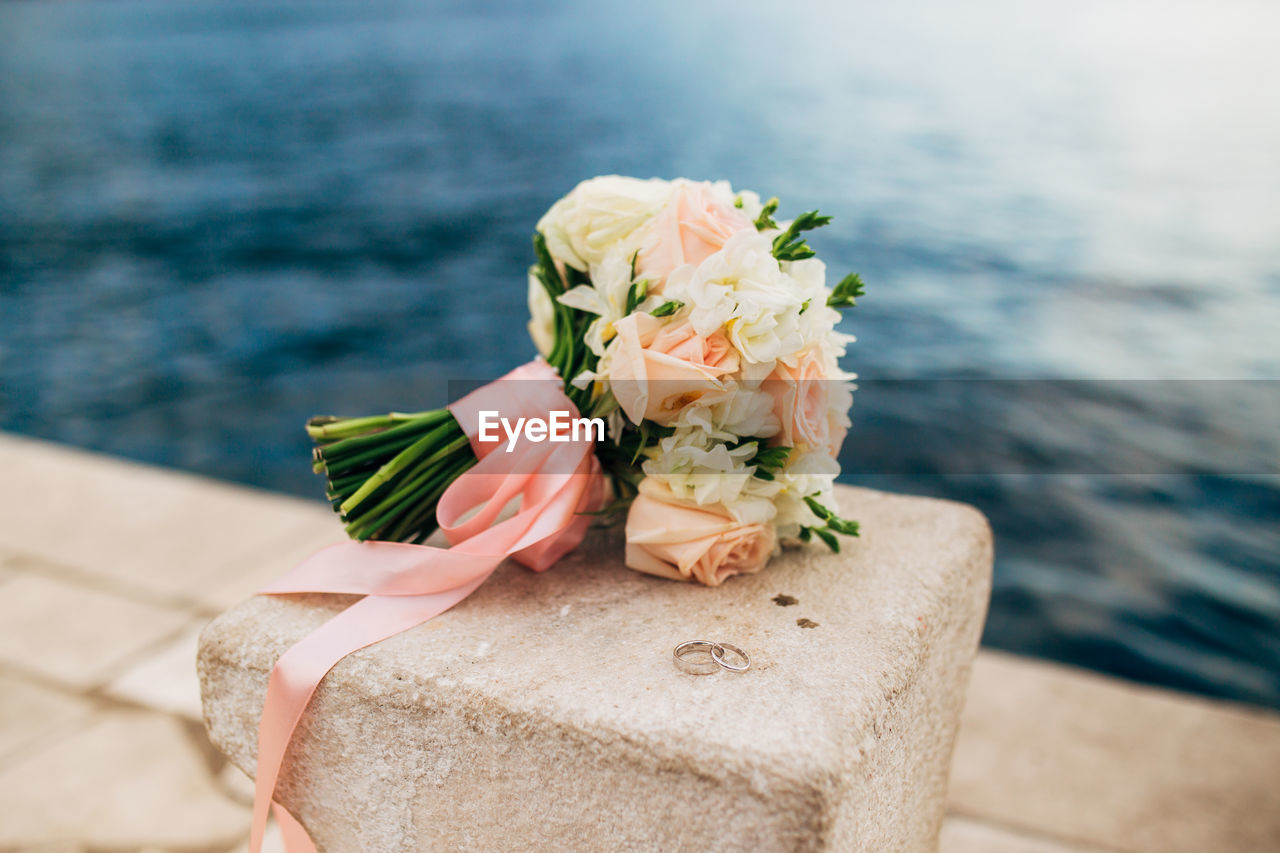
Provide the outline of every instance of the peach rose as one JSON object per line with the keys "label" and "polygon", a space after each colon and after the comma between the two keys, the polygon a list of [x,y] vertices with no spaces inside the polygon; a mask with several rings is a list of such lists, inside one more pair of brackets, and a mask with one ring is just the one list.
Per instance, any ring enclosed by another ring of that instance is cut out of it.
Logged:
{"label": "peach rose", "polygon": [[681,581],[695,580],[707,586],[718,586],[729,576],[758,572],[766,563],[777,547],[776,534],[771,523],[740,524],[719,507],[700,507],[674,502],[665,486],[645,480],[629,511],[626,524],[625,562],[629,568],[658,576]]}
{"label": "peach rose", "polygon": [[713,195],[710,184],[681,181],[676,184],[669,201],[653,219],[637,260],[637,274],[658,281],[665,280],[672,270],[685,264],[697,264],[720,249],[733,233],[754,227],[753,222],[743,212]]}
{"label": "peach rose", "polygon": [[846,430],[836,422],[830,410],[829,389],[822,355],[815,346],[799,354],[794,367],[779,361],[763,388],[774,398],[774,412],[781,425],[781,431],[771,440],[774,445],[823,450],[834,458],[838,455]]}
{"label": "peach rose", "polygon": [[834,459],[838,459],[841,448],[849,428],[845,426],[838,421],[836,415],[833,413],[828,416],[830,436],[827,445],[827,450],[830,456]]}
{"label": "peach rose", "polygon": [[688,403],[720,388],[718,378],[734,372],[739,368],[739,356],[723,333],[717,331],[706,337],[697,335],[687,320],[668,322],[645,313],[634,313],[615,322],[616,342],[610,358],[608,374],[611,389],[620,406],[634,424],[646,418],[667,426]]}

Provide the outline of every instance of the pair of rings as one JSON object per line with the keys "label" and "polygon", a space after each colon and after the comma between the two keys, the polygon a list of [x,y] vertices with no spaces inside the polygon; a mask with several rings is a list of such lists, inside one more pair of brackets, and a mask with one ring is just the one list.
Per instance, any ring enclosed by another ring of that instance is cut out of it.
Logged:
{"label": "pair of rings", "polygon": [[750,659],[746,652],[732,644],[699,640],[682,642],[673,650],[673,659],[678,668],[690,674],[701,675],[711,674],[722,669],[737,673],[746,672],[750,666]]}

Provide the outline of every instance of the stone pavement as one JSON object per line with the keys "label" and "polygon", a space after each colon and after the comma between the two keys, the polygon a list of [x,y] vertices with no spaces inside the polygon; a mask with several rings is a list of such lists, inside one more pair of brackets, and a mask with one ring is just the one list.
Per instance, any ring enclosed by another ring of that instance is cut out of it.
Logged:
{"label": "stone pavement", "polygon": [[[196,634],[206,621],[341,532],[326,506],[10,436],[0,436],[0,466],[10,474],[0,497],[0,853],[234,853],[245,848],[251,783],[214,750],[203,733],[194,663]],[[976,665],[952,770],[950,814],[942,832],[942,853],[1062,853],[1066,851],[1280,851],[1280,715],[1123,683],[1079,671],[986,651]]]}

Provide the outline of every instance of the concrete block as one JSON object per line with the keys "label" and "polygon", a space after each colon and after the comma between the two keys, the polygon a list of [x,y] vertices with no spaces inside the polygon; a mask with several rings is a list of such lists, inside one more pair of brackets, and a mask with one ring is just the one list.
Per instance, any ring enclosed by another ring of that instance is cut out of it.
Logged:
{"label": "concrete block", "polygon": [[[959,504],[840,487],[842,514],[862,521],[864,535],[837,557],[818,547],[787,551],[759,575],[738,577],[715,589],[654,579],[622,568],[620,529],[601,531],[553,569],[540,575],[506,564],[469,600],[425,625],[347,657],[325,678],[294,739],[277,797],[307,826],[321,851],[578,850],[923,851],[937,849],[953,742],[988,599],[992,553],[990,530],[980,513]],[[214,743],[247,773],[254,771],[257,727],[269,669],[283,651],[351,600],[324,596],[253,599],[216,619],[201,636],[199,662],[205,718]],[[672,666],[671,649],[696,637],[731,642],[749,651],[754,664],[745,674],[688,675]]]}

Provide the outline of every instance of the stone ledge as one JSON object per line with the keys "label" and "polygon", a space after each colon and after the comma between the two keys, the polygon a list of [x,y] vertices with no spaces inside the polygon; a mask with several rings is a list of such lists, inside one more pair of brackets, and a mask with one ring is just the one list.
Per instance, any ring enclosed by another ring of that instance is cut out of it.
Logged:
{"label": "stone ledge", "polygon": [[[989,853],[1039,850],[1141,853],[1243,853],[1280,848],[1280,791],[1272,768],[1280,764],[1280,714],[1145,687],[1054,664],[984,650],[977,657],[952,767],[952,811],[942,834],[942,853]],[[235,492],[251,504],[267,501],[302,510],[306,531],[280,530],[291,541],[256,550],[252,562],[244,561],[235,536],[199,555],[199,564],[216,563],[219,582],[237,587],[207,600],[229,604],[265,581],[276,564],[281,572],[300,549],[319,546],[340,536],[327,507],[125,462],[48,443],[0,434],[0,458],[24,457],[12,494],[28,494],[54,471],[69,514],[88,518],[102,509],[90,498],[98,487],[139,500],[160,501],[160,492],[138,485],[168,478],[184,481],[192,491]],[[10,764],[48,748],[82,726],[86,715],[103,718],[96,702],[53,690],[64,702],[46,703],[25,678],[11,671],[0,691],[0,727],[11,739],[0,746]],[[13,548],[0,543],[0,585],[33,573],[75,581],[62,567],[65,543],[35,537],[8,515]],[[61,797],[59,779],[44,763],[22,769],[21,799],[0,802],[0,829],[26,822],[43,797]],[[82,851],[116,821],[93,809],[81,811],[85,826],[74,826],[63,813],[48,817],[59,829],[26,838],[77,838],[47,846],[48,851]],[[73,777],[95,773],[95,796],[113,787],[134,787],[137,774],[150,772],[142,762],[97,767],[82,749],[75,754]],[[92,538],[100,561],[120,564],[121,591],[146,587],[126,571],[135,550],[131,534],[114,527]],[[165,846],[168,819],[185,820],[183,809],[156,809],[154,794],[147,794],[148,816],[134,820],[134,842]],[[181,790],[201,789],[202,768],[191,769],[183,753],[172,753],[165,759],[189,768],[190,777],[173,776]],[[170,558],[163,568],[204,601],[209,590],[174,569],[183,561]],[[223,830],[186,849],[214,850]],[[1133,741],[1107,739],[1112,729],[1142,733]],[[247,818],[242,811],[226,832],[246,832]],[[1178,754],[1177,773],[1153,754]],[[1194,798],[1177,792],[1195,783]],[[1147,816],[1134,823],[1135,805]],[[1195,749],[1183,749],[1178,741],[1195,742]],[[255,516],[254,525],[277,516]]]}
{"label": "stone ledge", "polygon": [[33,851],[64,848],[98,851],[131,851],[146,847],[173,851],[226,849],[238,840],[249,817],[248,809],[225,799],[209,779],[202,750],[191,735],[199,732],[171,717],[138,710],[112,709],[95,713],[73,732],[0,768],[0,850]]}
{"label": "stone ledge", "polygon": [[[310,827],[323,851],[419,850],[430,846],[538,850],[567,844],[586,849],[824,850],[933,848],[942,819],[950,754],[969,667],[981,630],[990,581],[991,539],[984,518],[958,504],[840,487],[844,514],[862,520],[865,537],[837,558],[816,549],[789,552],[760,575],[738,578],[716,590],[676,584],[623,570],[617,531],[598,535],[544,576],[506,565],[469,600],[428,624],[348,657],[329,675],[301,725],[279,796]],[[320,597],[255,598],[216,620],[202,636],[200,662],[206,720],[215,742],[240,768],[253,772],[257,721],[269,668],[277,656],[340,606]],[[743,675],[688,676],[671,666],[670,648],[697,636],[732,641],[753,653],[754,669]],[[797,598],[795,607],[774,604],[779,593]]]}
{"label": "stone ledge", "polygon": [[1145,853],[1245,853],[1280,849],[1280,714],[1121,681],[1063,666],[985,651],[976,663],[952,769],[951,808],[986,821],[1088,845]]}
{"label": "stone ledge", "polygon": [[[166,606],[196,606],[201,592],[226,583],[239,567],[291,547],[301,535],[314,535],[316,519],[333,518],[327,506],[257,489],[6,434],[0,434],[0,460],[11,482],[21,482],[24,488],[0,490],[0,550],[19,555],[29,555],[65,568],[79,578],[91,578],[113,586],[121,594],[137,598],[139,593]],[[341,529],[335,526],[330,542],[342,539]]]}

